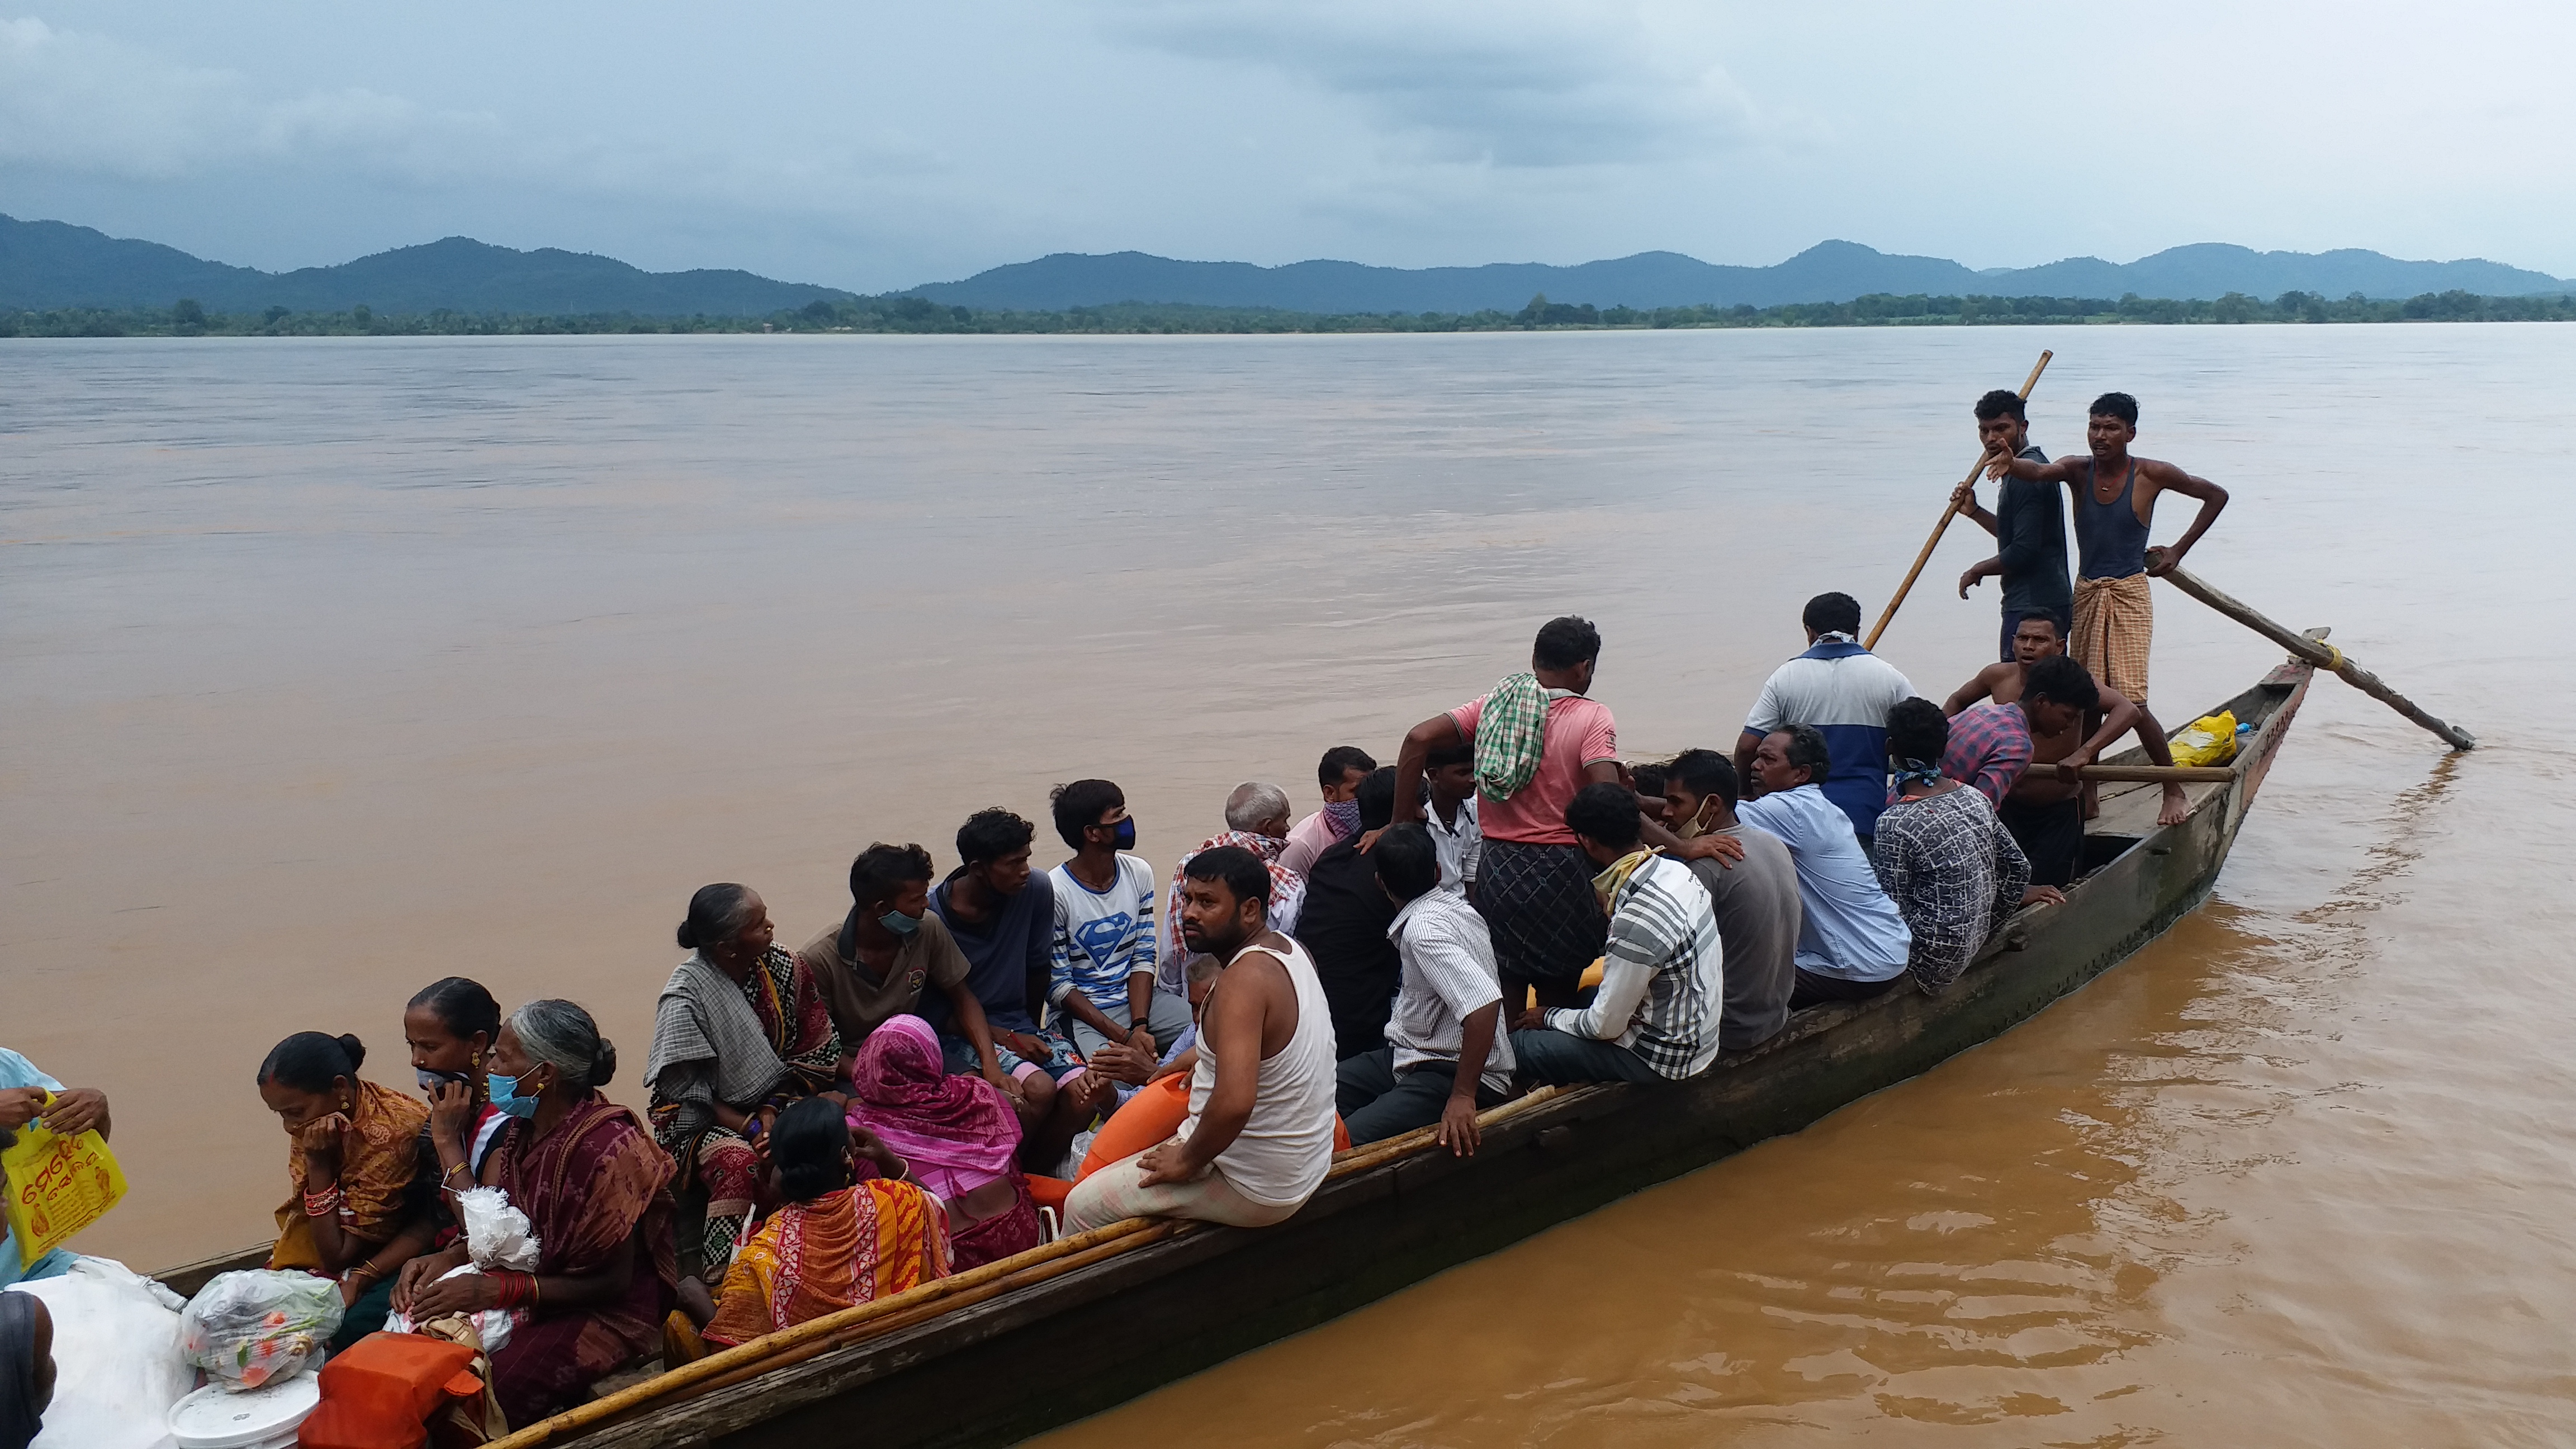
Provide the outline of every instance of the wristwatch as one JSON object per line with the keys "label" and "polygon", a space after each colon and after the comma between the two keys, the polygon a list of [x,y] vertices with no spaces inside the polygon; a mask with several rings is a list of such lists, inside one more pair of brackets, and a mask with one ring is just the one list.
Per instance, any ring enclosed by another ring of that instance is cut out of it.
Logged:
{"label": "wristwatch", "polygon": [[1151,1025],[1150,1018],[1144,1017],[1131,1018],[1130,1027],[1131,1034],[1139,1030],[1150,1030]]}

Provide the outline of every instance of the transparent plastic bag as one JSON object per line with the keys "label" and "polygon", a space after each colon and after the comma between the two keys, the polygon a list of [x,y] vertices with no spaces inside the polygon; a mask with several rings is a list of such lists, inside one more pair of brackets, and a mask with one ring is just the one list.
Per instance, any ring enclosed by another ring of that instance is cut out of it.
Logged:
{"label": "transparent plastic bag", "polygon": [[301,1272],[263,1269],[231,1272],[216,1276],[181,1312],[178,1346],[186,1359],[229,1388],[247,1391],[290,1376],[321,1357],[324,1347],[340,1326],[345,1313],[336,1282]]}

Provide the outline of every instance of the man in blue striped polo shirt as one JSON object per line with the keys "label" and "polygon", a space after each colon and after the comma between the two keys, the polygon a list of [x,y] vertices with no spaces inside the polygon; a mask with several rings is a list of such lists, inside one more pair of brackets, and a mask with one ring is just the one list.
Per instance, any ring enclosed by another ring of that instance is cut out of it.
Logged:
{"label": "man in blue striped polo shirt", "polygon": [[1811,725],[1823,735],[1831,755],[1830,777],[1820,783],[1825,796],[1849,815],[1863,848],[1867,848],[1887,795],[1886,722],[1890,709],[1915,693],[1904,675],[1857,643],[1862,611],[1854,598],[1838,592],[1819,595],[1808,602],[1802,615],[1810,649],[1774,670],[1749,716],[1734,753],[1739,776],[1751,780],[1754,755],[1767,735],[1797,724]]}

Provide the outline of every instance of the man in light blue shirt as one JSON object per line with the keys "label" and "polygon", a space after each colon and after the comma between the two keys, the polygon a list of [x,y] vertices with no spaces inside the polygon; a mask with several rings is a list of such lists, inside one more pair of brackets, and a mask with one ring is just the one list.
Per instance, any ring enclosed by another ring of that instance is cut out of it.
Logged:
{"label": "man in light blue shirt", "polygon": [[1829,1001],[1869,999],[1883,993],[1906,972],[1912,935],[1860,846],[1849,814],[1825,795],[1819,784],[1832,769],[1830,750],[1818,729],[1801,724],[1768,733],[1753,755],[1753,772],[1765,793],[1737,805],[1737,819],[1779,837],[1789,848],[1798,878],[1803,917],[1794,959],[1797,982],[1788,1004],[1792,1011]]}
{"label": "man in light blue shirt", "polygon": [[[96,1129],[104,1137],[111,1127],[105,1094],[93,1088],[66,1089],[17,1052],[0,1047],[0,1137],[7,1137],[41,1116],[47,1129],[66,1136]],[[5,1225],[0,1225],[0,1290],[15,1282],[48,1278],[66,1271],[75,1256],[57,1247],[23,1268],[18,1244]]]}

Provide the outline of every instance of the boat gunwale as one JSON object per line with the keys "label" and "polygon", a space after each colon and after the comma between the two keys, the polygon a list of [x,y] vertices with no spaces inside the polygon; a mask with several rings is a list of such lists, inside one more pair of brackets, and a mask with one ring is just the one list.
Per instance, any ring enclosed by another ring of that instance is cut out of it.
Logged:
{"label": "boat gunwale", "polygon": [[[1208,1226],[995,1298],[847,1345],[722,1388],[643,1407],[555,1442],[614,1449],[629,1445],[703,1442],[815,1404],[824,1404],[912,1368],[1247,1247],[1251,1231]],[[2198,885],[2079,963],[2064,989],[2040,993],[1968,1047],[2012,1029],[2134,953],[2206,900],[2252,795],[2304,697],[2313,670],[2294,659],[2218,708],[2261,707],[2260,723],[2232,762],[2233,779],[2198,788],[2191,818],[2135,836],[2109,834],[2127,843],[2076,884],[2064,906],[2034,905],[2013,913],[1962,973],[1954,992],[1976,975],[1991,983],[1998,958],[2023,953],[2039,925],[2074,914],[2083,891],[2174,832],[2205,828],[2218,835]],[[1493,1128],[1476,1158],[1462,1159],[1425,1148],[1327,1183],[1291,1221],[1308,1227],[1475,1166],[1557,1130],[1615,1116],[1637,1095],[1684,1106],[1693,1098],[1720,1097],[1746,1080],[1743,1069],[1861,1021],[1948,998],[1892,991],[1862,1003],[1836,1003],[1798,1014],[1783,1031],[1753,1048],[1723,1054],[1709,1070],[1683,1081],[1640,1088],[1618,1083],[1582,1085]],[[1695,1162],[1635,1186],[1641,1188],[1707,1164]],[[2143,748],[2133,747],[2105,763],[2144,760]],[[765,1412],[746,1422],[738,1414],[756,1398]],[[1133,1397],[1120,1392],[1099,1408]]]}
{"label": "boat gunwale", "polygon": [[[1291,1222],[1304,1229],[1492,1163],[1584,1124],[1616,1119],[1634,1098],[1648,1095],[1700,1118],[1760,1085],[1762,1063],[1781,1059],[1860,1023],[1905,1014],[1923,1018],[1900,1044],[1911,1058],[1946,1017],[1965,1016],[1971,1003],[2002,993],[1993,968],[2001,956],[2023,953],[2050,925],[2075,917],[2088,892],[2176,832],[2208,830],[2207,868],[2189,888],[2058,976],[2066,982],[2055,990],[2020,992],[2027,999],[1997,1014],[1994,1026],[1882,1084],[1906,1080],[1951,1055],[2002,1034],[2125,959],[2207,898],[2255,790],[2313,680],[2311,667],[2293,659],[2220,708],[2260,707],[2260,722],[2232,763],[2232,779],[2195,788],[2191,818],[2139,834],[2088,831],[2088,838],[2120,839],[2124,846],[2074,885],[2064,906],[2027,906],[2007,919],[1944,997],[1902,991],[1799,1013],[1780,1033],[1753,1048],[1723,1054],[1709,1070],[1683,1081],[1644,1088],[1609,1083],[1576,1087],[1488,1129],[1478,1158],[1456,1158],[1425,1143],[1411,1152],[1328,1181]],[[706,1442],[847,1395],[1019,1329],[1029,1328],[1119,1293],[1163,1284],[1187,1268],[1233,1255],[1258,1240],[1245,1230],[1202,1225],[1159,1242],[714,1388],[679,1387],[668,1400],[638,1404],[608,1419],[545,1440],[611,1449],[625,1445]],[[266,1260],[262,1248],[200,1261],[157,1276],[174,1286]],[[1603,1202],[1695,1169],[1774,1133],[1759,1134],[1621,1189]],[[1124,1391],[1055,1417],[1058,1423],[1133,1396]],[[2144,759],[2134,746],[2104,763]],[[1551,1220],[1564,1221],[1600,1206],[1596,1203]],[[1817,1118],[1868,1093],[1864,1091],[1828,1107]],[[1527,1236],[1518,1233],[1468,1258]]]}

